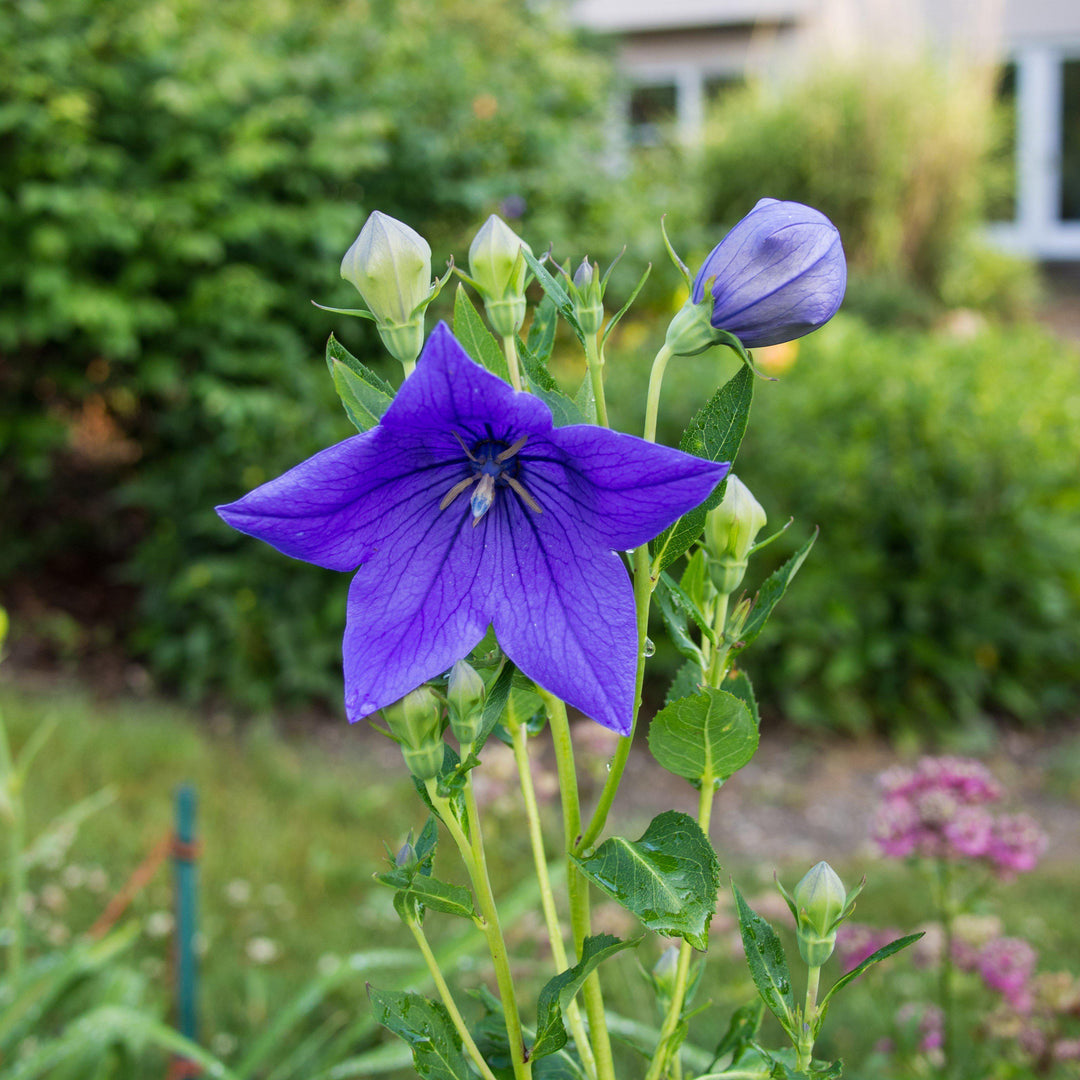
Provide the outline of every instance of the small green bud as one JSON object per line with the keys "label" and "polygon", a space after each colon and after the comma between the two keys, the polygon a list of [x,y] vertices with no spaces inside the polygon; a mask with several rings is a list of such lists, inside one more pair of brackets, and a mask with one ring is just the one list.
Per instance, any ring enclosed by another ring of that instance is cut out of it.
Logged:
{"label": "small green bud", "polygon": [[524,292],[527,267],[522,252],[523,248],[532,254],[531,249],[500,217],[492,214],[473,238],[469,251],[469,274],[485,301],[485,309],[496,333],[503,338],[517,333],[523,323],[526,307]]}
{"label": "small green bud", "polygon": [[848,899],[846,889],[839,877],[827,862],[821,861],[808,871],[796,886],[791,899],[796,912],[798,945],[803,959],[810,966],[820,967],[831,955],[835,946],[837,928],[844,915]]}
{"label": "small green bud", "polygon": [[654,966],[651,973],[657,992],[669,998],[674,993],[679,959],[679,947],[673,945],[666,948]]}
{"label": "small green bud", "polygon": [[431,275],[431,250],[427,242],[409,226],[379,211],[373,211],[341,262],[341,276],[356,287],[374,316],[379,333],[391,354],[404,363],[414,362],[423,346],[424,308],[433,294]]}
{"label": "small green bud", "polygon": [[604,318],[603,291],[603,282],[597,265],[591,264],[586,257],[575,272],[568,289],[573,305],[575,315],[585,334],[594,335],[600,331]]}
{"label": "small green bud", "polygon": [[482,678],[465,660],[458,660],[452,667],[448,683],[447,696],[451,728],[462,747],[471,746],[479,733],[486,696],[486,688]]}
{"label": "small green bud", "polygon": [[394,705],[383,710],[389,729],[399,743],[406,764],[412,774],[422,780],[433,779],[439,775],[442,767],[445,749],[443,741],[439,702],[434,693],[426,687],[420,687]]}
{"label": "small green bud", "polygon": [[410,868],[414,866],[416,862],[416,858],[415,849],[410,839],[400,848],[395,857],[394,862],[395,867],[400,868]]}
{"label": "small green bud", "polygon": [[768,521],[764,511],[750,490],[732,473],[727,480],[724,497],[720,504],[706,515],[704,545],[710,560],[709,567],[710,576],[717,590],[723,594],[731,594],[737,589],[743,578],[747,567],[747,557],[757,535]]}

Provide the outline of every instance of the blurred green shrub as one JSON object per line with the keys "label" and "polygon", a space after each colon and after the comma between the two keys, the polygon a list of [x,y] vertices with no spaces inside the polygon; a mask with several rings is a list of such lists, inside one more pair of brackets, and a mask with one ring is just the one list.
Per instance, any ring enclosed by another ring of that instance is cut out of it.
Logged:
{"label": "blurred green shrub", "polygon": [[113,625],[165,677],[193,695],[216,686],[249,703],[335,690],[345,588],[337,576],[285,560],[223,527],[211,509],[351,431],[336,401],[318,353],[331,329],[368,360],[380,354],[366,326],[314,310],[309,299],[351,307],[356,297],[337,274],[338,262],[372,208],[403,218],[431,240],[437,267],[493,210],[524,215],[515,226],[539,243],[573,234],[567,221],[585,221],[590,237],[609,235],[616,200],[591,191],[606,148],[608,65],[540,10],[489,0],[359,0],[261,5],[239,0],[23,0],[0,6],[0,441],[0,582],[19,610],[71,610],[81,622]]}
{"label": "blurred green shrub", "polygon": [[997,329],[957,325],[950,333],[874,332],[857,319],[842,317],[802,343],[796,365],[776,385],[758,384],[751,428],[737,468],[776,524],[794,514],[791,547],[818,523],[822,535],[763,637],[753,671],[756,688],[769,703],[800,723],[860,732],[869,728],[934,730],[1000,714],[1038,723],[1080,705],[1080,648],[1075,630],[1080,614],[1080,496],[1075,465],[1080,458],[1080,356],[1034,326]]}
{"label": "blurred green shrub", "polygon": [[724,96],[712,117],[704,162],[705,176],[713,178],[709,220],[731,226],[763,195],[804,202],[825,212],[841,230],[853,283],[847,307],[882,322],[929,318],[928,301],[985,305],[986,311],[1024,311],[1030,296],[1031,272],[1021,260],[999,256],[992,291],[957,289],[957,253],[970,251],[970,235],[983,219],[989,198],[1000,188],[1001,170],[1012,163],[993,151],[999,139],[990,74],[967,69],[948,70],[941,63],[891,60],[878,56],[857,64],[822,66],[805,76],[770,85],[753,84]]}

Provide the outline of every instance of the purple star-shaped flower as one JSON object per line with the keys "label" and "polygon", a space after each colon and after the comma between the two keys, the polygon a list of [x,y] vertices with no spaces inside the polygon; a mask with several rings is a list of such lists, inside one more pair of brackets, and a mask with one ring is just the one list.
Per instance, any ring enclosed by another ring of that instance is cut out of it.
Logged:
{"label": "purple star-shaped flower", "polygon": [[549,408],[535,396],[515,391],[472,361],[441,322],[432,333],[415,368],[376,427],[323,451],[217,512],[232,527],[268,542],[287,555],[340,571],[358,569],[350,588],[343,650],[347,715],[353,721],[397,700],[472,651],[491,624],[503,650],[528,677],[607,727],[628,734],[632,722],[637,642],[632,588],[617,551],[642,545],[709,495],[730,467],[592,425],[554,427]]}

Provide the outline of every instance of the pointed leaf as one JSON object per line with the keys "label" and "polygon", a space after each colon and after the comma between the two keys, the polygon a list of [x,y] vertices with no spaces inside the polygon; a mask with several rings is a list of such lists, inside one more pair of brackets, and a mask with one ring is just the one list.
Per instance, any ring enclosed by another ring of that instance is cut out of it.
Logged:
{"label": "pointed leaf", "polygon": [[412,1050],[414,1067],[419,1075],[427,1080],[473,1080],[473,1076],[462,1048],[462,1042],[444,1006],[413,993],[378,990],[368,985],[368,993],[376,1020],[406,1042]]}
{"label": "pointed leaf", "polygon": [[[742,367],[728,382],[721,387],[693,419],[680,440],[680,449],[712,461],[734,461],[747,426],[753,393],[753,374],[748,367]],[[701,506],[685,515],[652,543],[653,559],[659,569],[664,569],[687,551],[703,530],[706,512],[720,503],[727,480],[721,483]]]}
{"label": "pointed leaf", "polygon": [[764,583],[756,596],[739,642],[733,647],[733,651],[739,651],[747,646],[760,634],[772,611],[783,596],[788,586],[804,561],[817,538],[819,531],[816,526],[813,535],[783,566],[772,574]]}
{"label": "pointed leaf", "polygon": [[650,726],[648,738],[650,751],[662,767],[689,780],[698,788],[704,783],[719,788],[721,783],[750,761],[758,745],[758,730],[751,713],[744,702],[730,693],[706,686],[700,694],[671,703],[656,714]]}
{"label": "pointed leaf", "polygon": [[749,678],[745,670],[739,669],[730,673],[724,681],[724,689],[745,703],[753,718],[755,727],[760,728],[760,718],[756,698]]}
{"label": "pointed leaf", "polygon": [[473,919],[476,914],[471,893],[467,888],[447,883],[430,876],[419,874],[414,877],[405,894],[407,901],[420,903],[425,907],[448,914]]}
{"label": "pointed leaf", "polygon": [[334,360],[332,369],[334,387],[349,419],[359,432],[365,432],[376,426],[392,400],[358,376],[342,362]]}
{"label": "pointed leaf", "polygon": [[543,365],[547,364],[553,351],[557,326],[558,312],[554,302],[549,296],[545,295],[535,309],[529,329],[526,343],[529,350]]}
{"label": "pointed leaf", "polygon": [[567,1043],[567,1035],[562,1019],[562,1013],[581,988],[590,972],[604,960],[624,949],[637,946],[641,939],[624,941],[610,934],[602,934],[586,938],[583,943],[581,960],[575,965],[552,978],[541,991],[538,1000],[536,1038],[530,1054],[533,1060],[554,1053]]}
{"label": "pointed leaf", "polygon": [[620,837],[609,838],[591,856],[574,859],[587,877],[602,890],[641,920],[650,929],[664,936],[680,936],[702,952],[706,948],[708,926],[715,909],[720,867],[712,846],[696,821],[684,812],[668,811],[656,816],[638,841],[630,841]]}
{"label": "pointed leaf", "polygon": [[597,404],[591,376],[587,373],[583,379],[578,391],[573,400],[575,404],[587,422],[593,424],[598,422]]}
{"label": "pointed leaf", "polygon": [[647,280],[651,271],[651,262],[647,267],[624,305],[608,322],[602,332],[600,349],[602,349],[609,335],[631,306]]}
{"label": "pointed leaf", "polygon": [[745,901],[737,887],[733,883],[732,887],[736,902],[741,934],[749,970],[762,1000],[793,1039],[798,1037],[790,973],[782,943],[770,924],[754,912]]}
{"label": "pointed leaf", "polygon": [[373,387],[392,399],[395,393],[394,389],[391,384],[370,369],[348,351],[332,333],[328,339],[326,347],[326,362],[332,376],[335,361],[343,363],[360,378],[367,382]]}
{"label": "pointed leaf", "polygon": [[585,337],[579,322],[574,312],[573,304],[567,291],[525,247],[520,250],[527,264],[546,295],[552,300],[558,311],[574,331],[579,340],[584,344]]}
{"label": "pointed leaf", "polygon": [[453,334],[471,358],[501,379],[509,382],[509,371],[501,345],[487,327],[465,290],[459,282],[455,294],[453,321]]}
{"label": "pointed leaf", "polygon": [[550,408],[556,426],[564,426],[587,423],[586,418],[574,400],[562,392],[558,384],[544,365],[533,355],[525,344],[518,338],[518,355],[525,379],[530,390]]}
{"label": "pointed leaf", "polygon": [[857,978],[873,965],[899,952],[925,935],[921,932],[897,939],[874,952],[853,969],[840,977],[833,985],[820,1003],[820,1008],[824,1009],[835,994]]}
{"label": "pointed leaf", "polygon": [[506,661],[492,685],[488,688],[479,730],[474,746],[474,751],[478,753],[483,747],[495,727],[499,722],[507,705],[516,669],[511,662]]}
{"label": "pointed leaf", "polygon": [[686,698],[692,697],[701,691],[705,682],[705,675],[701,664],[693,660],[687,660],[679,669],[665,696],[665,706]]}

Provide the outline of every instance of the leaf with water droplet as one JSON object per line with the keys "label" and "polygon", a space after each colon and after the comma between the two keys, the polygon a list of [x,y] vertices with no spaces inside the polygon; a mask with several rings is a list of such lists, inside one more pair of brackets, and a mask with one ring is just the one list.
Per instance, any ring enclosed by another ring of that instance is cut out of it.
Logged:
{"label": "leaf with water droplet", "polygon": [[750,761],[758,745],[758,730],[750,711],[745,703],[731,693],[706,686],[696,695],[671,702],[655,716],[650,726],[648,739],[650,751],[663,768],[689,780],[699,789],[703,782],[718,788],[721,783]]}
{"label": "leaf with water droplet", "polygon": [[403,1039],[411,1048],[416,1072],[426,1080],[474,1080],[462,1047],[462,1042],[445,1007],[439,1003],[430,1001],[414,993],[376,990],[369,984],[367,988],[375,1020]]}
{"label": "leaf with water droplet", "polygon": [[749,970],[761,998],[793,1039],[798,1039],[795,1005],[791,989],[791,977],[782,943],[770,924],[750,908],[736,886],[731,886],[736,900],[740,929]]}
{"label": "leaf with water droplet", "polygon": [[700,826],[688,814],[667,810],[653,819],[646,831],[636,842],[617,837],[608,838],[591,856],[574,860],[590,880],[655,932],[667,936],[681,936],[700,951],[707,947],[708,926],[715,908],[720,868],[715,852]]}

